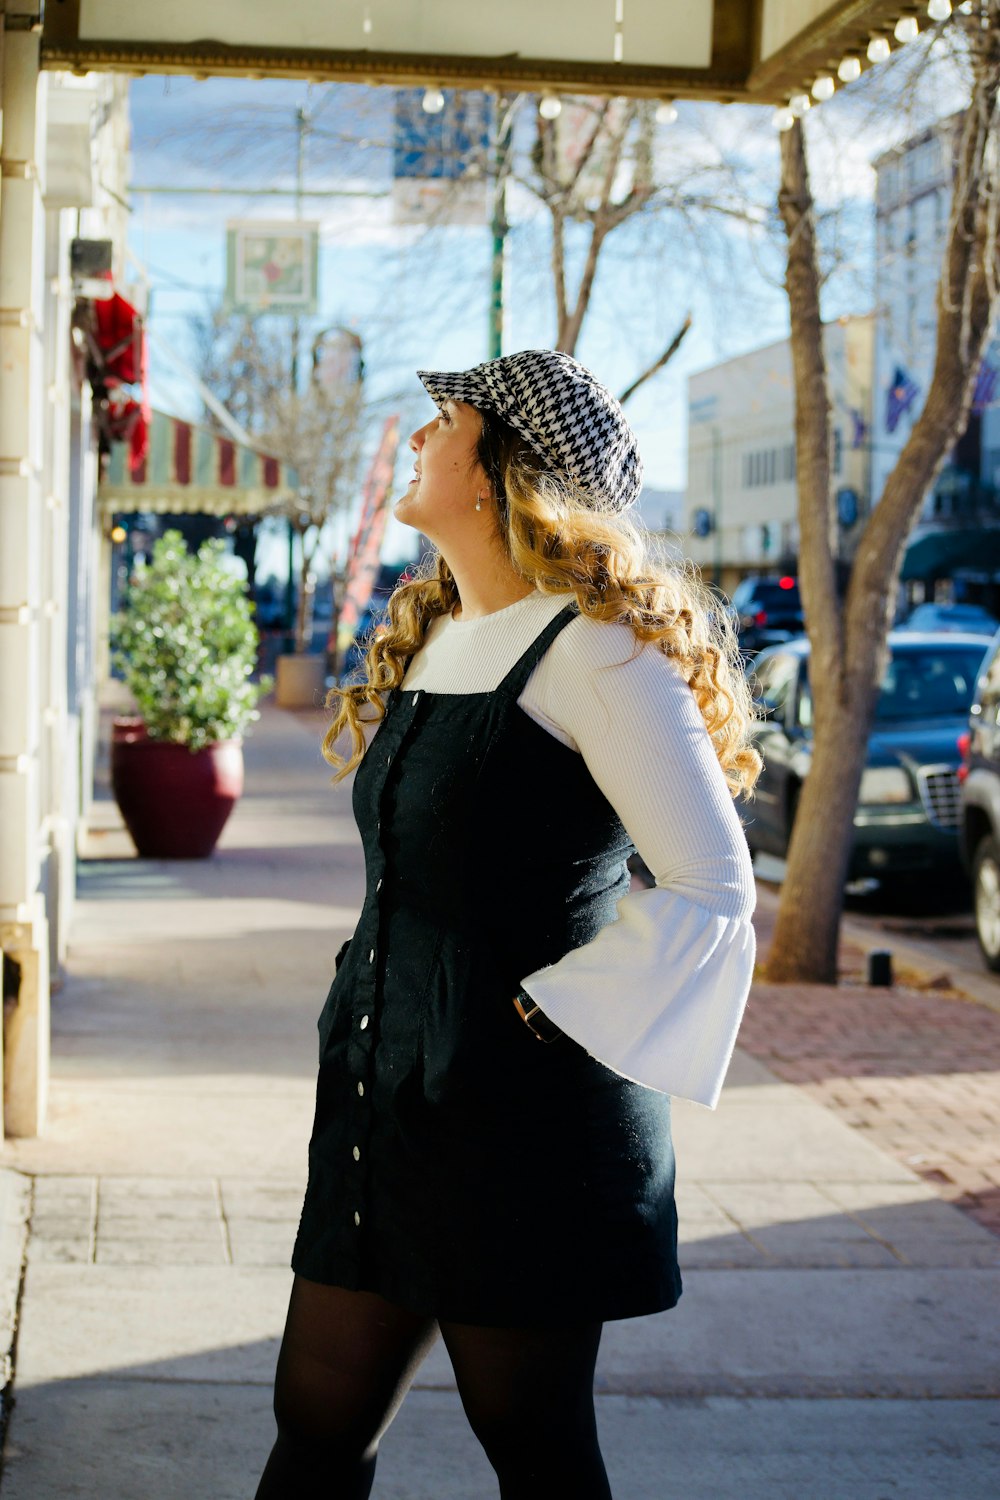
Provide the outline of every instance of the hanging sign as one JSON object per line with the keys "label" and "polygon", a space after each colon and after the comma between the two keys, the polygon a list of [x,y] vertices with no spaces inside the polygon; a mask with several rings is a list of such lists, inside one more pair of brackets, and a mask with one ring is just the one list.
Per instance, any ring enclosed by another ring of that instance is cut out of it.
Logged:
{"label": "hanging sign", "polygon": [[251,315],[266,312],[288,315],[311,316],[316,314],[318,305],[318,245],[319,227],[316,222],[293,220],[233,220],[227,226],[227,271],[225,301],[227,310]]}

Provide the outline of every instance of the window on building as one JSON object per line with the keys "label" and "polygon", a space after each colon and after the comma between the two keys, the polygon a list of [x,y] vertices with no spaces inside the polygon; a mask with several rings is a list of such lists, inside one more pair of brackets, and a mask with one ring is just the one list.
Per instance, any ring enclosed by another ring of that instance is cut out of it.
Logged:
{"label": "window on building", "polygon": [[843,454],[843,437],[842,430],[838,427],[833,429],[833,439],[832,470],[835,475],[840,475],[842,470]]}

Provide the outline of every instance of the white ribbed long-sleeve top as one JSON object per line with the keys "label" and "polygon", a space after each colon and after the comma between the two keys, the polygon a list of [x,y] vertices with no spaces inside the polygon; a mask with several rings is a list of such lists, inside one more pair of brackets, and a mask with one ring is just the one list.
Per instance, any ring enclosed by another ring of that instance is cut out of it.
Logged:
{"label": "white ribbed long-sleeve top", "polygon": [[[530,676],[517,702],[537,723],[579,754],[617,814],[655,880],[655,887],[628,893],[618,902],[618,917],[587,943],[523,979],[523,988],[561,1029],[609,1068],[646,1086],[716,1107],[750,986],[755,954],[752,916],[756,894],[747,846],[732,799],[693,694],[673,662],[652,645],[640,650],[628,625],[599,623],[580,616],[559,633]],[[408,666],[402,689],[456,694],[492,691],[569,598],[536,592],[498,611],[470,620],[437,617]]]}

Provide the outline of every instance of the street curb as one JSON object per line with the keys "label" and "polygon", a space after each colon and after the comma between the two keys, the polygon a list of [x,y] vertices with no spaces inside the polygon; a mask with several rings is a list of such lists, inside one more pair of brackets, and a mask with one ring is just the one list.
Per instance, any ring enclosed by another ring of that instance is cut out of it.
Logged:
{"label": "street curb", "polygon": [[0,1168],[0,1471],[12,1396],[19,1310],[32,1200],[32,1178],[14,1170]]}
{"label": "street curb", "polygon": [[914,970],[928,978],[946,975],[953,989],[965,998],[1000,1013],[1000,985],[984,971],[981,975],[944,959],[931,945],[909,939],[902,942],[892,930],[876,936],[868,929],[855,924],[847,917],[842,920],[842,931],[849,940],[866,954],[877,949],[890,949],[897,965]]}
{"label": "street curb", "polygon": [[[929,980],[946,975],[951,987],[964,998],[1000,1013],[1000,984],[985,971],[978,973],[942,956],[932,945],[910,939],[902,940],[892,931],[877,933],[864,925],[854,923],[849,915],[842,915],[840,925],[841,938],[848,941],[865,955],[876,950],[891,950],[896,968],[909,968]],[[775,910],[779,904],[781,887],[777,883],[756,877],[758,904],[769,903]]]}

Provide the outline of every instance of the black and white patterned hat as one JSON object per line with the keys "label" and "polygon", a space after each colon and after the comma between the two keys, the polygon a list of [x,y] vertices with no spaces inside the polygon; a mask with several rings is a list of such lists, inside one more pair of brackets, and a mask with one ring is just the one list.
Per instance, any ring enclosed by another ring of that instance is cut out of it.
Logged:
{"label": "black and white patterned hat", "polygon": [[437,405],[451,398],[496,414],[514,428],[543,460],[549,472],[569,479],[592,509],[619,512],[631,505],[640,493],[643,468],[636,440],[618,402],[583,365],[565,353],[545,349],[522,351],[486,362],[462,373],[416,372]]}

